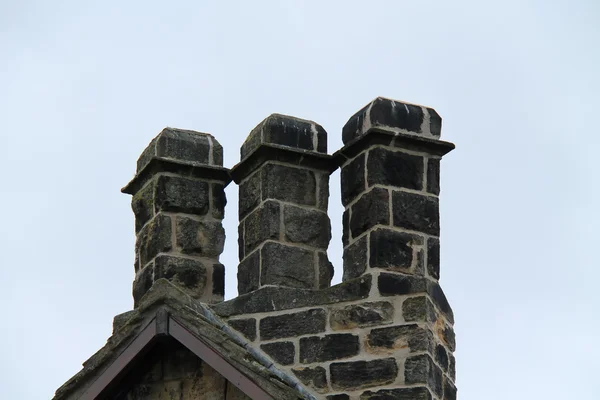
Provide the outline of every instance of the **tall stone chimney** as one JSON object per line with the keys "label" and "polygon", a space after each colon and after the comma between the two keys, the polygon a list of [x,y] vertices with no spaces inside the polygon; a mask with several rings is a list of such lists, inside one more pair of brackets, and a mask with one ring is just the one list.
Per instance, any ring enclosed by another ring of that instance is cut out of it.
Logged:
{"label": "tall stone chimney", "polygon": [[222,224],[226,202],[224,188],[230,182],[229,171],[223,167],[223,148],[212,135],[188,130],[165,128],[149,145],[138,159],[136,177],[121,191],[133,195],[132,206],[135,217],[136,244],[134,265],[136,276],[133,285],[133,298],[136,305],[157,279],[165,278],[183,288],[193,297],[205,303],[214,303],[224,300],[224,267],[218,260],[223,250],[225,234]]}
{"label": "tall stone chimney", "polygon": [[325,288],[329,286],[334,271],[326,253],[331,237],[330,221],[327,213],[329,190],[329,175],[336,168],[332,157],[327,154],[327,135],[324,129],[314,122],[283,115],[273,114],[260,123],[250,134],[241,149],[241,162],[232,169],[231,173],[235,182],[239,184],[239,249],[238,288],[239,294],[245,294],[267,285],[315,289]]}

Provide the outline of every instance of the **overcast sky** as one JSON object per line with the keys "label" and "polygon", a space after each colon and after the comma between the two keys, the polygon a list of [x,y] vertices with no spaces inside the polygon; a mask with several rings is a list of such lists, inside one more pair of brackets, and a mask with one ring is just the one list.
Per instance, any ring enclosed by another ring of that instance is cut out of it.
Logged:
{"label": "overcast sky", "polygon": [[[0,399],[48,399],[110,336],[113,316],[132,308],[134,229],[129,197],[119,191],[133,176],[138,155],[165,125],[213,133],[224,146],[226,167],[239,162],[239,148],[250,130],[267,115],[277,112],[318,121],[329,133],[329,152],[341,148],[341,128],[353,113],[378,95],[434,107],[444,119],[442,138],[458,145],[442,162],[442,285],[456,314],[457,350],[457,383],[460,400],[550,399],[597,399],[600,364],[599,260],[598,163],[600,104],[600,2],[595,0],[547,1],[233,1],[229,2],[169,1],[0,1],[0,166],[2,181],[0,188],[0,261],[4,310],[0,343]],[[227,188],[226,247],[221,260],[227,267],[227,298],[236,296],[237,238],[237,186]],[[329,254],[336,268],[336,283],[341,277],[341,212],[338,172],[331,181],[330,213],[334,232]]]}

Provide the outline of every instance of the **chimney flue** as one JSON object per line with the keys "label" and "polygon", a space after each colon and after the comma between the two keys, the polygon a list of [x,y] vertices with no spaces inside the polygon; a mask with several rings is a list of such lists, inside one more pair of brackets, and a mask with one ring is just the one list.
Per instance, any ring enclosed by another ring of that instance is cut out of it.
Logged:
{"label": "chimney flue", "polygon": [[135,216],[136,244],[135,266],[136,275],[133,287],[133,297],[136,305],[156,280],[165,278],[180,286],[193,297],[207,303],[221,302],[224,297],[224,266],[218,261],[224,245],[225,234],[222,224],[226,201],[224,188],[230,182],[229,171],[223,167],[223,148],[210,134],[170,128],[165,128],[150,144],[138,159],[136,177],[121,191],[133,195],[132,206]]}

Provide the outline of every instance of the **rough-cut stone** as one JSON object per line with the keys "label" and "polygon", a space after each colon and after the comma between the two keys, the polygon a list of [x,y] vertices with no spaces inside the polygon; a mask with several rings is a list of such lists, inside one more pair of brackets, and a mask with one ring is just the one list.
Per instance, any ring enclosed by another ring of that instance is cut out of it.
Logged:
{"label": "rough-cut stone", "polygon": [[438,236],[440,232],[439,217],[439,206],[437,197],[427,196],[405,192],[395,191],[392,196],[393,224],[399,227],[426,233],[431,235]]}
{"label": "rough-cut stone", "polygon": [[225,190],[225,185],[216,183],[211,183],[212,197],[212,204],[211,211],[214,218],[221,220],[225,217],[225,209],[227,201]]}
{"label": "rough-cut stone", "polygon": [[427,238],[427,272],[429,276],[437,280],[440,278],[440,244],[439,239],[433,238]]}
{"label": "rough-cut stone", "polygon": [[375,392],[367,391],[360,395],[360,400],[432,400],[431,394],[427,388],[423,387],[412,387],[410,388],[384,389]]}
{"label": "rough-cut stone", "polygon": [[375,185],[382,185],[412,189],[417,190],[422,190],[423,186],[424,162],[422,157],[404,153],[399,151],[393,151],[383,148],[375,148],[369,151],[367,166],[367,181],[369,187]]}
{"label": "rough-cut stone", "polygon": [[189,293],[194,297],[198,297],[202,295],[206,286],[207,278],[207,269],[200,261],[172,256],[160,255],[155,260],[155,266],[154,279],[155,281],[161,278],[165,278],[170,281],[177,284],[181,287],[189,290]]}
{"label": "rough-cut stone", "polygon": [[394,358],[389,358],[385,359],[380,359],[369,361],[361,361],[332,363],[330,366],[331,384],[333,389],[340,390],[352,390],[382,385],[390,384],[396,379],[398,372],[398,367]]}
{"label": "rough-cut stone", "polygon": [[248,339],[253,342],[256,338],[256,318],[248,318],[246,319],[233,319],[226,322],[233,328],[244,335]]}
{"label": "rough-cut stone", "polygon": [[339,308],[333,308],[330,312],[330,325],[333,330],[343,330],[388,324],[392,322],[394,309],[392,304],[388,302],[366,302],[366,303],[350,305]]}
{"label": "rough-cut stone", "polygon": [[300,205],[316,206],[316,182],[315,173],[309,170],[293,167],[269,163],[263,166],[261,171],[262,187],[262,200],[275,199],[293,203]]}
{"label": "rough-cut stone", "polygon": [[438,282],[429,282],[428,285],[427,291],[434,304],[439,308],[450,323],[454,323],[454,319],[453,312],[441,287]]}
{"label": "rough-cut stone", "polygon": [[402,312],[405,322],[435,322],[437,319],[437,314],[433,305],[429,299],[425,296],[407,298],[402,305]]}
{"label": "rough-cut stone", "polygon": [[284,208],[284,232],[286,241],[293,243],[300,243],[326,250],[331,239],[331,227],[329,218],[326,213],[294,206],[286,205]]}
{"label": "rough-cut stone", "polygon": [[457,390],[455,386],[450,380],[446,379],[445,378],[443,385],[443,399],[446,400],[456,400],[457,398]]}
{"label": "rough-cut stone", "polygon": [[247,214],[255,208],[261,201],[260,177],[261,178],[260,173],[255,173],[243,181],[239,186],[239,203],[238,207],[239,211],[239,221],[243,220]]}
{"label": "rough-cut stone", "polygon": [[389,189],[375,188],[370,191],[362,195],[358,201],[352,207],[352,215],[350,221],[350,230],[353,238],[357,237],[368,230],[377,225],[390,225],[389,194]]}
{"label": "rough-cut stone", "polygon": [[260,278],[260,251],[257,250],[244,259],[239,265],[237,274],[238,292],[241,295],[251,292],[259,288]]}
{"label": "rough-cut stone", "polygon": [[132,207],[135,217],[135,230],[137,234],[142,228],[154,215],[154,201],[155,179],[145,186],[132,197]]}
{"label": "rough-cut stone", "polygon": [[306,364],[335,360],[351,357],[359,353],[359,337],[351,334],[331,334],[324,337],[306,337],[300,339],[300,362]]}
{"label": "rough-cut stone", "polygon": [[349,163],[341,168],[341,188],[342,204],[346,206],[358,195],[364,191],[366,187],[365,184],[365,154],[361,154]]}
{"label": "rough-cut stone", "polygon": [[244,222],[240,222],[238,226],[238,256],[240,261],[242,261],[245,257],[245,249],[244,234],[245,226]]}
{"label": "rough-cut stone", "polygon": [[267,340],[292,337],[309,334],[315,334],[325,331],[326,315],[324,309],[311,309],[311,310],[295,313],[266,317],[260,321],[260,336],[261,340]]}
{"label": "rough-cut stone", "polygon": [[422,351],[432,351],[433,336],[431,332],[415,324],[410,325],[392,326],[372,330],[367,337],[367,343],[369,351],[373,353],[389,353],[394,354],[397,350],[408,348],[411,353]]}
{"label": "rough-cut stone", "polygon": [[370,233],[370,258],[369,263],[371,268],[380,268],[395,271],[409,272],[417,260],[414,260],[413,247],[423,245],[423,238],[417,235],[380,228]]}
{"label": "rough-cut stone", "polygon": [[203,181],[179,177],[162,175],[157,178],[155,200],[154,206],[156,211],[169,211],[186,213],[200,215],[206,215],[209,209],[209,183]]}
{"label": "rough-cut stone", "polygon": [[319,276],[318,289],[324,289],[330,287],[331,283],[334,273],[334,269],[333,265],[329,260],[327,254],[321,251],[318,255],[318,260]]}
{"label": "rough-cut stone", "polygon": [[308,289],[314,289],[316,281],[314,263],[314,253],[310,251],[297,247],[284,245],[273,242],[266,242],[261,249],[261,285],[274,285],[303,288]]}
{"label": "rough-cut stone", "polygon": [[381,273],[378,278],[378,286],[380,294],[384,296],[391,296],[411,294],[422,293],[427,293],[427,281],[423,278],[409,275],[397,274]]}
{"label": "rough-cut stone", "polygon": [[350,400],[350,397],[346,394],[333,394],[335,395],[330,395],[325,398],[328,400]]}
{"label": "rough-cut stone", "polygon": [[137,238],[139,249],[141,267],[144,266],[158,254],[162,252],[168,252],[172,249],[171,236],[171,218],[163,215],[158,215],[146,225],[144,227],[140,232]]}
{"label": "rough-cut stone", "polygon": [[429,158],[427,165],[427,191],[432,194],[439,195],[440,191],[440,160],[438,159]]}
{"label": "rough-cut stone", "polygon": [[446,350],[443,345],[438,344],[435,349],[435,360],[440,367],[441,367],[443,371],[447,371],[449,364],[449,360],[448,355]]}
{"label": "rough-cut stone", "polygon": [[188,217],[178,216],[176,219],[176,242],[178,247],[182,253],[199,256],[206,257],[218,258],[223,251],[225,239],[225,231],[220,221],[209,221],[193,219]]}
{"label": "rough-cut stone", "polygon": [[154,267],[152,262],[138,272],[133,283],[133,294],[134,302],[136,305],[143,296],[151,287],[154,281]]}
{"label": "rough-cut stone", "polygon": [[445,344],[452,353],[456,350],[456,344],[455,333],[452,327],[448,325],[438,326],[438,334],[443,344]]}
{"label": "rough-cut stone", "polygon": [[368,237],[365,236],[344,249],[343,256],[343,282],[360,276],[366,271],[367,263],[367,243]]}
{"label": "rough-cut stone", "polygon": [[422,355],[418,355],[407,358],[405,362],[405,382],[408,384],[427,384],[434,394],[441,397],[443,393],[442,380],[443,375],[440,369],[436,366],[431,358],[427,353]]}
{"label": "rough-cut stone", "polygon": [[327,212],[328,208],[328,203],[330,194],[329,187],[329,174],[325,173],[317,173],[316,177],[318,185],[317,202],[317,207],[321,210]]}
{"label": "rough-cut stone", "polygon": [[298,378],[301,382],[309,387],[313,388],[320,393],[324,393],[328,391],[327,387],[327,383],[326,372],[324,368],[320,367],[311,368],[307,367],[301,367],[292,369],[293,372]]}
{"label": "rough-cut stone", "polygon": [[456,364],[455,357],[450,353],[448,353],[449,358],[448,375],[453,381],[456,379]]}
{"label": "rough-cut stone", "polygon": [[429,114],[430,124],[430,132],[432,136],[439,138],[441,134],[442,119],[435,109],[431,108],[427,108],[428,114]]}
{"label": "rough-cut stone", "polygon": [[267,240],[279,240],[280,236],[280,206],[278,202],[272,201],[268,201],[251,213],[244,221],[245,230],[244,239],[245,253],[248,254],[254,250],[257,246]]}
{"label": "rough-cut stone", "polygon": [[225,293],[225,265],[218,263],[214,263],[212,271],[212,282],[213,288],[212,292],[215,296],[215,300],[222,301],[224,297]]}
{"label": "rough-cut stone", "polygon": [[342,241],[344,249],[349,243],[350,237],[349,225],[350,227],[350,210],[349,208],[344,211],[342,219]]}
{"label": "rough-cut stone", "polygon": [[290,365],[294,363],[295,349],[295,345],[291,342],[274,342],[272,343],[268,343],[261,345],[261,349],[271,357],[275,361],[281,365]]}

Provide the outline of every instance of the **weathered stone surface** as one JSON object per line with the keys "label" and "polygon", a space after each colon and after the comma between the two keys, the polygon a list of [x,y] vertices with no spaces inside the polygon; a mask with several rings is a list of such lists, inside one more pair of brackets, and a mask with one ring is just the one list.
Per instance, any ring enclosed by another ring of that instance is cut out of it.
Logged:
{"label": "weathered stone surface", "polygon": [[239,221],[243,220],[247,214],[255,208],[261,201],[261,192],[260,183],[261,174],[258,172],[245,179],[239,186],[239,202],[238,206],[239,214]]}
{"label": "weathered stone surface", "polygon": [[377,225],[390,225],[389,194],[388,189],[375,188],[370,191],[362,195],[358,201],[352,207],[352,215],[350,221],[350,228],[353,239],[357,237],[368,230]]}
{"label": "weathered stone surface", "polygon": [[442,343],[446,345],[451,352],[454,352],[456,349],[456,344],[455,333],[452,327],[444,324],[438,327],[437,333],[440,338]]}
{"label": "weathered stone surface", "polygon": [[207,281],[208,270],[200,261],[172,256],[160,255],[155,260],[154,279],[155,281],[161,278],[165,278],[170,281],[188,290],[190,295],[197,298],[201,297],[204,293]]}
{"label": "weathered stone surface", "polygon": [[294,203],[300,205],[316,206],[316,182],[315,173],[309,170],[270,163],[265,165],[261,171],[262,187],[262,199],[276,199]]}
{"label": "weathered stone surface", "polygon": [[366,270],[367,264],[367,244],[368,236],[365,236],[344,249],[343,256],[343,281],[345,281],[356,278],[363,274]]}
{"label": "weathered stone surface", "polygon": [[441,287],[438,282],[429,282],[427,291],[433,303],[439,308],[450,323],[454,323],[454,319],[453,312]]}
{"label": "weathered stone surface", "polygon": [[450,353],[448,353],[449,358],[448,375],[453,381],[456,379],[456,361],[454,356]]}
{"label": "weathered stone surface", "polygon": [[440,191],[440,159],[429,158],[427,164],[427,191],[432,194],[439,195]]}
{"label": "weathered stone surface", "polygon": [[343,330],[388,324],[392,322],[394,309],[392,304],[388,302],[366,302],[366,303],[350,305],[338,308],[331,309],[330,314],[330,325],[333,330]]}
{"label": "weathered stone surface", "polygon": [[291,369],[298,378],[302,383],[314,389],[320,393],[324,393],[328,391],[327,386],[326,372],[324,368],[320,367],[311,368],[307,367],[303,367]]}
{"label": "weathered stone surface", "polygon": [[330,395],[325,398],[328,400],[350,400],[350,397],[346,394],[333,394],[335,395]]}
{"label": "weathered stone surface", "polygon": [[240,222],[238,226],[238,256],[240,261],[242,261],[245,257],[245,249],[244,234],[244,230],[245,226],[244,222]]}
{"label": "weathered stone surface", "polygon": [[266,317],[260,321],[260,336],[261,340],[266,340],[293,337],[302,335],[319,333],[325,331],[326,315],[324,309],[311,309],[311,310],[295,313]]}
{"label": "weathered stone surface", "polygon": [[380,294],[384,296],[391,296],[411,294],[422,293],[427,293],[427,283],[425,278],[401,274],[397,274],[381,273],[378,278],[378,286]]}
{"label": "weathered stone surface", "polygon": [[151,181],[133,196],[131,205],[135,216],[135,230],[137,234],[142,228],[154,215],[154,198],[155,181]]}
{"label": "weathered stone surface", "polygon": [[245,253],[248,254],[258,247],[258,245],[269,239],[275,240],[279,240],[280,236],[280,206],[278,202],[272,201],[268,201],[248,215],[244,222],[245,230],[244,239]]}
{"label": "weathered stone surface", "polygon": [[315,122],[281,114],[272,114],[255,127],[250,133],[248,138],[242,146],[241,151],[241,158],[243,159],[250,155],[260,144],[264,143],[280,145],[295,148],[323,153],[327,153],[327,134],[323,127]]}
{"label": "weathered stone surface", "polygon": [[261,345],[261,349],[270,356],[273,360],[282,365],[290,365],[294,363],[295,351],[295,345],[291,342],[274,342],[272,343],[268,343]]}
{"label": "weathered stone surface", "polygon": [[439,138],[441,135],[442,119],[435,109],[431,108],[427,108],[428,114],[429,114],[430,124],[430,132],[432,136]]}
{"label": "weathered stone surface", "polygon": [[316,281],[314,263],[314,253],[310,251],[297,247],[284,245],[273,242],[269,242],[264,244],[261,250],[261,285],[275,285],[311,289],[315,289]]}
{"label": "weathered stone surface", "polygon": [[435,322],[437,319],[437,314],[433,305],[429,299],[425,296],[407,298],[402,305],[402,311],[405,322]]}
{"label": "weathered stone surface", "polygon": [[394,225],[403,228],[423,232],[436,236],[440,236],[440,223],[439,206],[437,197],[427,196],[423,196],[418,194],[395,191],[392,195],[392,210]]}
{"label": "weathered stone surface", "polygon": [[435,360],[440,367],[441,367],[443,371],[447,371],[449,364],[449,360],[448,355],[446,350],[443,345],[438,344],[435,349],[434,356],[435,356]]}
{"label": "weathered stone surface", "polygon": [[331,334],[324,337],[306,337],[300,339],[300,362],[306,364],[342,359],[357,355],[359,352],[359,337],[351,334]]}
{"label": "weathered stone surface", "polygon": [[427,238],[427,271],[428,275],[436,280],[440,278],[440,244],[439,239],[433,238]]}
{"label": "weathered stone surface", "polygon": [[179,177],[162,175],[157,178],[155,198],[154,206],[156,211],[169,211],[186,213],[200,215],[206,215],[209,209],[209,183],[203,181]]}
{"label": "weathered stone surface", "polygon": [[440,369],[436,366],[431,358],[427,353],[422,355],[418,355],[407,358],[405,362],[405,382],[408,384],[427,384],[434,394],[441,397],[443,393],[442,380],[443,375]]}
{"label": "weathered stone surface", "polygon": [[361,154],[349,163],[341,168],[341,188],[342,204],[346,206],[358,195],[364,191],[366,187],[365,184],[365,154]]}
{"label": "weathered stone surface", "polygon": [[154,266],[152,262],[142,269],[137,273],[133,283],[133,289],[132,289],[134,301],[135,306],[143,296],[151,287],[154,281],[153,270],[154,272]]}
{"label": "weathered stone surface", "polygon": [[370,258],[369,263],[371,268],[380,268],[395,271],[410,272],[412,267],[417,265],[417,260],[414,260],[413,248],[423,244],[423,238],[417,235],[401,232],[394,231],[389,229],[379,228],[370,233]]}
{"label": "weathered stone surface", "polygon": [[380,359],[369,361],[361,361],[332,363],[330,366],[331,384],[334,389],[341,389],[352,390],[388,384],[393,382],[396,378],[398,373],[398,367],[394,358],[389,358],[385,359]]}
{"label": "weathered stone surface", "polygon": [[369,151],[367,166],[367,181],[369,187],[375,185],[382,185],[419,190],[423,189],[423,184],[424,164],[423,157],[404,153],[399,151],[393,151],[379,147]]}
{"label": "weathered stone surface", "polygon": [[367,391],[360,395],[360,400],[432,400],[431,394],[427,388],[423,387],[410,387],[412,388],[384,389],[375,392]]}
{"label": "weathered stone surface", "polygon": [[317,306],[359,300],[367,298],[371,289],[372,281],[371,275],[366,275],[331,287],[323,290],[311,290],[295,288],[267,286],[259,289],[252,293],[241,295],[231,300],[211,306],[218,315],[225,317],[244,314],[294,309],[295,308]]}
{"label": "weathered stone surface", "polygon": [[294,206],[284,205],[284,221],[285,237],[286,241],[293,243],[300,243],[326,250],[331,239],[331,225],[327,213],[326,213]]}
{"label": "weathered stone surface", "polygon": [[218,258],[223,251],[225,239],[225,231],[220,221],[202,221],[179,215],[176,219],[176,242],[178,247],[183,254],[187,254],[205,257],[209,257]]}
{"label": "weathered stone surface", "polygon": [[325,173],[317,173],[316,177],[318,185],[317,202],[317,207],[323,211],[327,212],[328,208],[328,202],[330,194],[329,187],[329,174]]}
{"label": "weathered stone surface", "polygon": [[443,388],[443,399],[446,400],[456,400],[457,398],[457,389],[453,383],[449,380],[448,379],[444,379]]}
{"label": "weathered stone surface", "polygon": [[214,263],[212,272],[213,290],[212,292],[215,296],[215,300],[222,301],[224,297],[225,293],[225,265],[218,263]]}
{"label": "weathered stone surface", "polygon": [[324,289],[330,287],[331,283],[334,273],[334,269],[333,265],[329,260],[327,254],[324,252],[319,252],[318,255],[318,262],[319,274],[318,289]]}
{"label": "weathered stone surface", "polygon": [[367,345],[370,352],[375,353],[389,353],[393,354],[398,350],[408,348],[411,353],[422,351],[432,351],[433,347],[433,336],[431,332],[415,324],[410,325],[392,326],[372,330],[367,337]]}
{"label": "weathered stone surface", "polygon": [[246,319],[233,319],[226,322],[233,328],[244,335],[248,339],[253,342],[256,338],[256,318],[248,318]]}
{"label": "weathered stone surface", "polygon": [[212,206],[211,211],[213,217],[220,220],[224,218],[225,214],[225,209],[227,201],[225,190],[225,186],[223,184],[213,183],[211,184],[212,196]]}
{"label": "weathered stone surface", "polygon": [[349,208],[344,211],[342,219],[342,239],[343,247],[345,247],[349,244],[350,236],[350,210]]}
{"label": "weathered stone surface", "polygon": [[139,249],[140,265],[144,266],[155,257],[158,253],[171,251],[172,247],[171,238],[171,218],[163,215],[159,215],[144,226],[137,238]]}
{"label": "weathered stone surface", "polygon": [[237,274],[238,292],[240,295],[248,293],[258,289],[260,280],[260,251],[257,250],[244,259],[239,265]]}

